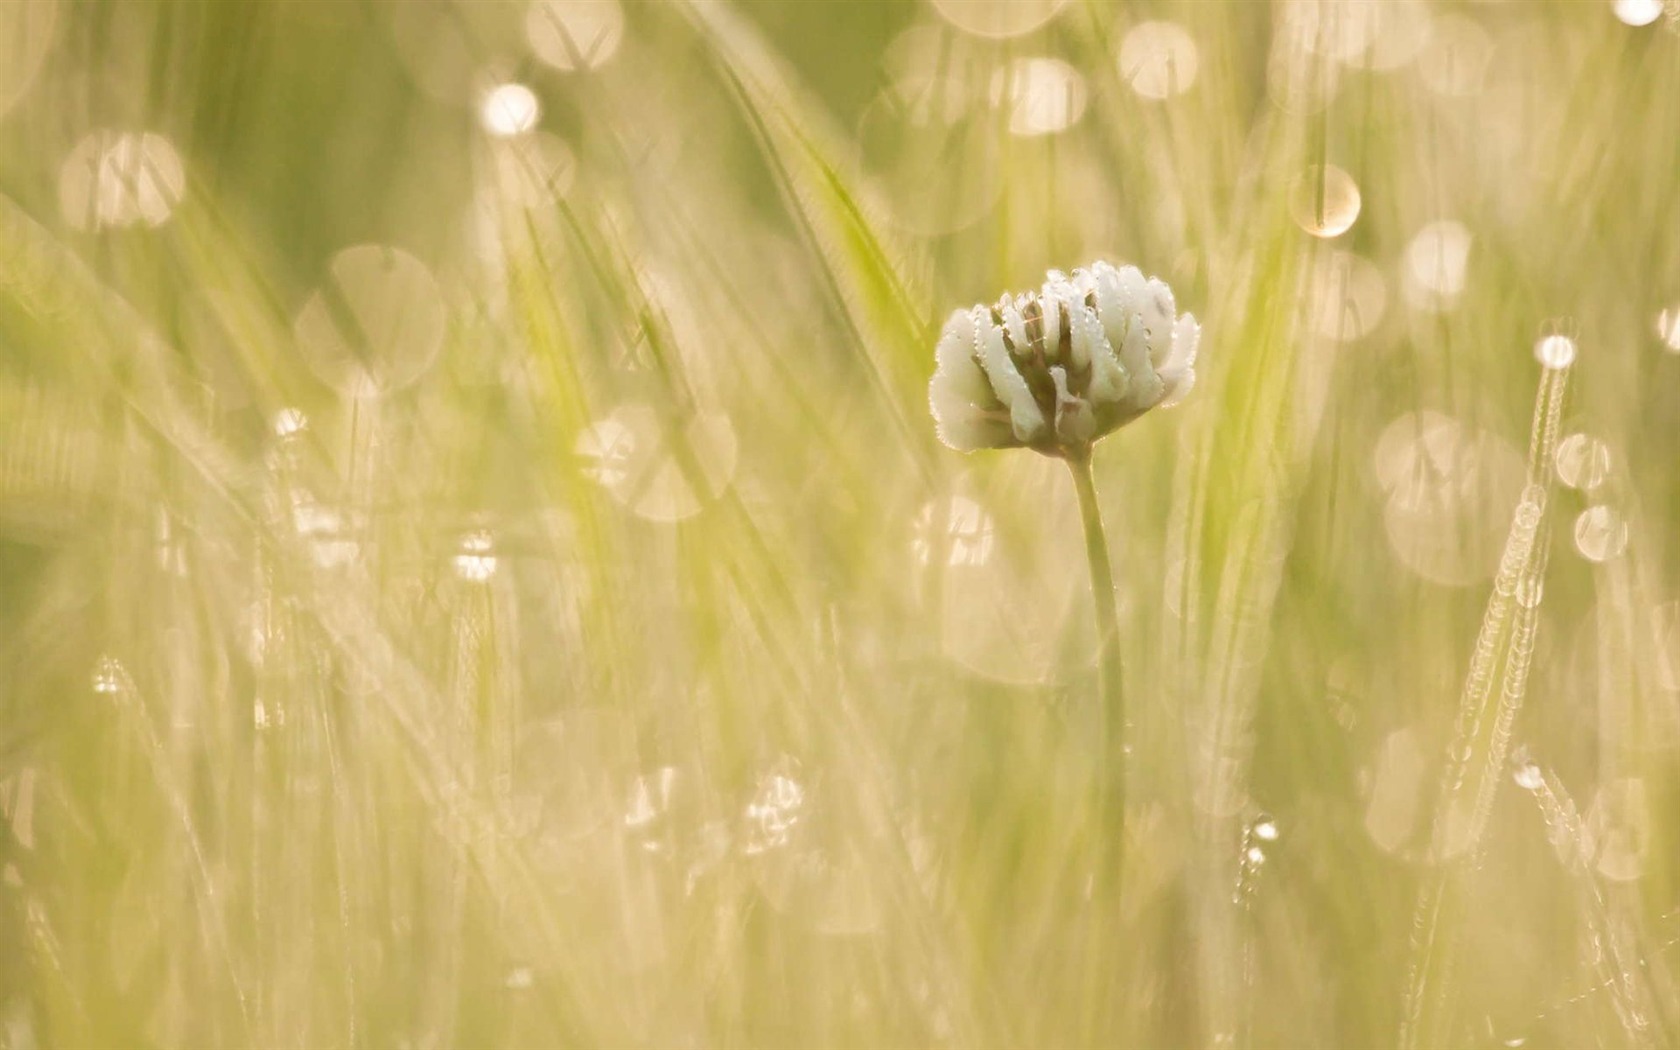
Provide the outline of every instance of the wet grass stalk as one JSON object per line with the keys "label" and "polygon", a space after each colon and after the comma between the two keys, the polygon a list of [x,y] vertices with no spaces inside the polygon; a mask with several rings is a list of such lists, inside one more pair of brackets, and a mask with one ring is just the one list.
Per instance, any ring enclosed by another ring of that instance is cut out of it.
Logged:
{"label": "wet grass stalk", "polygon": [[1481,860],[1483,838],[1495,788],[1501,780],[1509,748],[1511,728],[1522,705],[1531,664],[1545,562],[1544,521],[1568,375],[1568,368],[1545,370],[1536,394],[1528,459],[1527,484],[1516,507],[1463,688],[1433,819],[1429,850],[1439,866],[1425,876],[1414,912],[1412,958],[1399,1041],[1402,1047],[1434,1046],[1450,1041],[1458,932],[1468,902],[1469,884]]}
{"label": "wet grass stalk", "polygon": [[1118,893],[1124,858],[1124,831],[1126,784],[1125,719],[1118,617],[1112,569],[1092,471],[1090,450],[1086,449],[1066,456],[1078,497],[1099,647],[1099,716],[1101,748],[1098,764],[1098,826],[1104,845],[1100,853],[1103,884]]}

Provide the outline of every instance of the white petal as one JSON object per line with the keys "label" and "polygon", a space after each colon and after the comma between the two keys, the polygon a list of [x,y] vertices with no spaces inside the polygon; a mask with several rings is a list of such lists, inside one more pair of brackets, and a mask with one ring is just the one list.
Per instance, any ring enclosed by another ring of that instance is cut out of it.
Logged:
{"label": "white petal", "polygon": [[1176,307],[1170,287],[1159,279],[1151,278],[1147,283],[1145,292],[1137,309],[1142,315],[1145,328],[1149,335],[1151,361],[1159,367],[1167,357],[1171,348],[1171,330],[1176,318]]}
{"label": "white petal", "polygon": [[993,390],[1009,411],[1014,434],[1021,442],[1031,442],[1043,432],[1045,422],[1028,386],[1011,359],[1004,345],[1001,328],[991,323],[984,308],[976,308],[974,317],[976,328],[976,353],[985,369]]}
{"label": "white petal", "polygon": [[1189,394],[1195,383],[1196,375],[1194,367],[1186,367],[1171,380],[1167,385],[1163,396],[1157,407],[1169,408],[1178,404]]}
{"label": "white petal", "polygon": [[1141,314],[1133,313],[1120,346],[1119,359],[1126,372],[1129,382],[1126,399],[1135,411],[1142,412],[1153,406],[1161,397],[1163,385],[1150,360],[1148,333]]}
{"label": "white petal", "polygon": [[1201,328],[1192,315],[1185,314],[1178,319],[1173,328],[1170,351],[1158,370],[1165,381],[1194,366],[1196,359]]}

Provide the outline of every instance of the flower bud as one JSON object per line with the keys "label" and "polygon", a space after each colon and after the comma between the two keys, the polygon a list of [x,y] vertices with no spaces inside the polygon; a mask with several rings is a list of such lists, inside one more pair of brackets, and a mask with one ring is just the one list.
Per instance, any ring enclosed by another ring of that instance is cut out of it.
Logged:
{"label": "flower bud", "polygon": [[1041,291],[1005,296],[995,305],[955,311],[945,324],[936,348],[937,367],[929,386],[930,404],[940,439],[954,450],[1025,447],[1056,457],[1088,451],[1090,444],[1155,407],[1176,404],[1191,389],[1200,328],[1191,314],[1178,315],[1170,287],[1130,266],[1117,268],[1100,261],[1069,276],[1050,270]]}

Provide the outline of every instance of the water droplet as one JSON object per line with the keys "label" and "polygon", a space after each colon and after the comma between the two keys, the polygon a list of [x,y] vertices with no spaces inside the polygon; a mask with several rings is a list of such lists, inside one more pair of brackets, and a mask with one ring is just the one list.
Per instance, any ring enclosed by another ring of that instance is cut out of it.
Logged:
{"label": "water droplet", "polygon": [[[695,412],[674,436],[668,432],[681,424],[664,420],[650,405],[624,405],[580,434],[575,449],[585,462],[583,473],[600,483],[618,501],[640,517],[659,522],[677,522],[701,512],[706,500],[720,495],[730,484],[737,464],[738,444],[730,419],[722,413]],[[703,487],[698,493],[689,476],[688,465],[697,466]],[[678,455],[673,439],[687,442],[686,455]]]}
{"label": "water droplet", "polygon": [[1065,6],[1068,0],[933,0],[933,6],[937,13],[955,27],[971,34],[991,39],[1002,39],[1023,35],[1045,24]]}
{"label": "water droplet", "polygon": [[1279,829],[1277,824],[1270,816],[1262,815],[1255,819],[1251,829],[1254,837],[1262,842],[1273,842],[1279,839]]}
{"label": "water droplet", "polygon": [[1590,491],[1602,484],[1610,472],[1611,458],[1609,449],[1603,442],[1585,433],[1575,433],[1566,437],[1559,443],[1555,456],[1555,465],[1558,478],[1567,486],[1584,491]]}
{"label": "water droplet", "polygon": [[72,228],[87,230],[128,227],[141,224],[156,227],[167,221],[184,194],[184,172],[180,156],[168,140],[156,134],[100,131],[85,137],[66,158],[60,175],[59,192],[61,212]]}
{"label": "water droplet", "polygon": [[1321,336],[1340,342],[1357,340],[1372,332],[1384,317],[1387,301],[1387,287],[1381,272],[1368,259],[1337,249],[1322,261],[1314,280],[1314,325]]}
{"label": "water droplet", "polygon": [[1264,864],[1267,858],[1263,849],[1260,846],[1256,845],[1248,848],[1245,852],[1244,857],[1246,862],[1252,867],[1258,867]]}
{"label": "water droplet", "polygon": [[1314,236],[1327,239],[1336,237],[1347,231],[1357,219],[1361,205],[1361,196],[1356,183],[1346,171],[1334,165],[1312,165],[1294,182],[1290,200],[1291,214],[1301,228]]}
{"label": "water droplet", "polygon": [[1660,311],[1657,321],[1657,333],[1665,348],[1671,352],[1680,353],[1680,304]]}
{"label": "water droplet", "polygon": [[1531,609],[1538,607],[1543,599],[1544,585],[1543,581],[1539,576],[1529,575],[1520,578],[1515,585],[1514,598],[1516,602],[1524,608]]}
{"label": "water droplet", "polygon": [[292,438],[307,428],[308,420],[306,416],[301,410],[294,407],[282,408],[276,415],[272,424],[275,435],[282,439]]}
{"label": "water droplet", "polygon": [[1624,778],[1602,785],[1596,792],[1585,819],[1584,833],[1589,842],[1593,862],[1603,877],[1617,881],[1631,881],[1639,878],[1644,872],[1653,842],[1653,820],[1649,795],[1644,779]]}
{"label": "water droplet", "polygon": [[0,41],[5,41],[6,61],[0,64],[0,114],[4,114],[6,110],[26,93],[50,50],[59,11],[58,0],[15,0],[0,5]]}
{"label": "water droplet", "polygon": [[1425,85],[1436,94],[1450,98],[1464,98],[1480,93],[1484,86],[1493,49],[1491,37],[1476,21],[1462,15],[1448,14],[1432,21],[1427,43],[1417,57],[1418,72]]}
{"label": "water droplet", "polygon": [[114,695],[120,691],[126,674],[120,663],[114,657],[103,655],[97,659],[92,678],[92,687],[95,693],[103,695]]}
{"label": "water droplet", "polygon": [[321,568],[332,568],[344,566],[356,558],[360,549],[342,513],[336,509],[319,503],[305,493],[299,493],[294,496],[293,525],[300,537],[309,542],[313,559]]}
{"label": "water droplet", "polygon": [[1527,747],[1520,747],[1512,754],[1513,780],[1518,786],[1529,791],[1540,791],[1545,783],[1543,771],[1530,759]]}
{"label": "water droplet", "polygon": [[1563,334],[1550,334],[1538,340],[1534,348],[1535,359],[1545,367],[1551,369],[1562,369],[1570,366],[1575,360],[1577,349],[1573,340]]}
{"label": "water droplet", "polygon": [[786,845],[795,826],[800,822],[804,803],[804,790],[798,782],[778,771],[763,777],[745,811],[747,834],[742,851],[749,855],[761,854]]}
{"label": "water droplet", "polygon": [[1664,12],[1663,0],[1614,0],[1613,9],[1616,19],[1631,27],[1642,27],[1655,22]]}
{"label": "water droplet", "polygon": [[1083,76],[1072,65],[1057,59],[1035,57],[1018,59],[994,75],[991,86],[991,96],[994,103],[1005,106],[1009,116],[1009,130],[1013,135],[1034,136],[1060,132],[1078,122],[1086,109],[1087,91]]}
{"label": "water droplet", "polygon": [[532,130],[539,120],[541,108],[538,98],[529,87],[518,83],[503,83],[493,87],[485,93],[480,109],[480,121],[491,135],[502,138],[509,138],[521,135]]}
{"label": "water droplet", "polygon": [[1582,556],[1593,562],[1604,562],[1620,556],[1626,548],[1628,537],[1628,525],[1610,506],[1601,504],[1589,508],[1580,514],[1575,523],[1574,536],[1577,549]]}
{"label": "water droplet", "polygon": [[1404,285],[1409,299],[1418,308],[1440,311],[1449,308],[1464,289],[1472,240],[1471,233],[1461,224],[1452,220],[1440,220],[1422,226],[1408,243],[1405,253]]}
{"label": "water droplet", "polygon": [[1138,95],[1149,99],[1162,100],[1187,91],[1195,82],[1199,64],[1197,44],[1187,30],[1176,23],[1165,21],[1144,21],[1132,28],[1122,40],[1118,58],[1119,73]]}
{"label": "water droplet", "polygon": [[624,13],[619,0],[539,0],[529,8],[525,25],[527,38],[533,52],[541,61],[559,70],[568,71],[598,68],[611,60],[619,48],[624,33]]}
{"label": "water droplet", "polygon": [[323,382],[344,394],[360,397],[392,392],[412,383],[431,367],[441,349],[446,327],[446,311],[437,285],[428,268],[411,254],[386,245],[362,244],[342,250],[331,259],[329,279],[306,302],[293,324],[298,346],[307,364]]}
{"label": "water droplet", "polygon": [[677,781],[677,769],[665,765],[650,775],[638,777],[633,784],[622,820],[625,829],[643,835],[641,845],[647,852],[661,852],[665,844],[656,833],[656,826],[670,810]]}
{"label": "water droplet", "polygon": [[451,558],[456,576],[471,582],[487,582],[497,570],[498,560],[494,552],[494,541],[489,530],[479,529],[467,533],[460,539],[457,553]]}
{"label": "water droplet", "polygon": [[977,502],[962,496],[953,496],[946,500],[935,499],[924,505],[915,522],[911,549],[918,562],[925,565],[942,555],[949,565],[979,566],[985,564],[991,556],[995,541],[993,520]]}
{"label": "water droplet", "polygon": [[539,131],[500,142],[495,152],[500,189],[512,200],[525,208],[538,208],[548,206],[568,192],[574,182],[577,166],[575,154],[565,141],[549,133]]}

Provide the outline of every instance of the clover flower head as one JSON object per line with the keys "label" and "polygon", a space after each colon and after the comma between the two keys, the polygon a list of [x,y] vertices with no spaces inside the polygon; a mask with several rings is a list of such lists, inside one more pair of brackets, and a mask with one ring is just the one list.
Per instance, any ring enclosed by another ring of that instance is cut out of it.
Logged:
{"label": "clover flower head", "polygon": [[1178,315],[1171,289],[1157,278],[1146,278],[1135,266],[1115,267],[1100,260],[1069,275],[1050,270],[1040,291],[1004,296],[994,305],[955,310],[945,323],[936,350],[937,366],[929,387],[930,405],[941,441],[959,452],[990,448],[1028,447],[1057,458],[1082,453],[1095,441],[1155,407],[1175,404],[1191,389],[1200,328],[1191,314]]}

